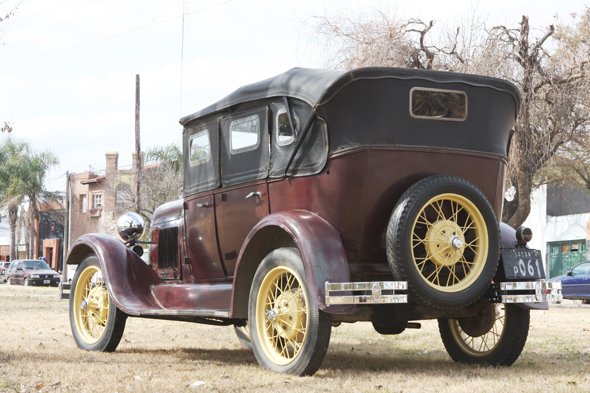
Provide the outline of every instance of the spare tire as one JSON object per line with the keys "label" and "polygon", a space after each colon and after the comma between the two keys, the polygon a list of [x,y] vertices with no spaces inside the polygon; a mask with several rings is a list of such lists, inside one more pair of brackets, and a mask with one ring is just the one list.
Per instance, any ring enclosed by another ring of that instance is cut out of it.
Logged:
{"label": "spare tire", "polygon": [[416,183],[405,192],[396,204],[390,219],[387,231],[387,256],[394,278],[398,280],[407,281],[411,297],[424,304],[442,310],[452,310],[470,305],[482,296],[489,286],[495,274],[499,260],[500,237],[498,223],[493,209],[481,191],[468,181],[454,176],[437,175],[426,178]]}

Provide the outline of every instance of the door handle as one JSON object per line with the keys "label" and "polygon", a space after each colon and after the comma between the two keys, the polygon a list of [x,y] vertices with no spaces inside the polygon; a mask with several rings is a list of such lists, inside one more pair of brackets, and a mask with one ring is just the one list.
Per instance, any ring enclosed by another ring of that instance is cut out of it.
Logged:
{"label": "door handle", "polygon": [[196,206],[200,208],[209,208],[210,206],[210,204],[208,203],[197,203]]}
{"label": "door handle", "polygon": [[262,197],[262,193],[258,191],[256,192],[252,192],[248,194],[245,198],[248,199],[252,197],[256,197],[260,199]]}

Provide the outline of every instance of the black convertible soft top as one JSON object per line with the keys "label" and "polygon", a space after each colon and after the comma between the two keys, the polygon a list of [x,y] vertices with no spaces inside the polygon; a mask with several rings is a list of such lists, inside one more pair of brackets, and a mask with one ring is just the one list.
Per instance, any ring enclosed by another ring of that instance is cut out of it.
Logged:
{"label": "black convertible soft top", "polygon": [[226,97],[211,105],[199,111],[180,119],[180,123],[184,125],[193,120],[230,107],[237,104],[272,97],[290,97],[299,99],[314,107],[322,105],[329,101],[338,91],[353,81],[360,80],[396,79],[403,80],[420,80],[438,83],[458,83],[478,87],[485,87],[509,93],[514,97],[517,114],[520,104],[518,90],[513,84],[504,80],[484,76],[427,70],[374,67],[369,67],[346,71],[323,70],[303,68],[293,68],[283,73],[271,78],[241,87]]}

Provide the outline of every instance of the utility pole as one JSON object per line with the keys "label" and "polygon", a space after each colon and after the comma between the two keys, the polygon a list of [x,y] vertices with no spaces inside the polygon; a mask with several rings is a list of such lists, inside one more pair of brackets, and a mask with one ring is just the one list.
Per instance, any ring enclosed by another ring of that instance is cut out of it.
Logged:
{"label": "utility pole", "polygon": [[68,170],[66,173],[66,182],[67,180],[66,188],[66,192],[64,204],[66,208],[64,213],[65,223],[64,228],[63,249],[62,264],[61,269],[63,277],[63,282],[67,282],[68,278],[67,275],[68,275],[66,262],[67,254],[69,247],[69,237],[70,213],[70,174]]}
{"label": "utility pole", "polygon": [[136,94],[135,117],[135,146],[136,154],[135,158],[136,174],[136,203],[135,210],[137,214],[140,214],[140,210],[141,204],[140,197],[141,179],[140,181],[141,171],[141,158],[140,135],[140,77],[138,73],[136,76]]}

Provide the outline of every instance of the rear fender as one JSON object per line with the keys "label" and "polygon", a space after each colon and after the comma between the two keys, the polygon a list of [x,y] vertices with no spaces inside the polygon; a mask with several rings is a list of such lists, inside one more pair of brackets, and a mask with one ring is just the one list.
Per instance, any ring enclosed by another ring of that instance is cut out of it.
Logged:
{"label": "rear fender", "polygon": [[162,283],[154,271],[136,254],[129,249],[119,240],[113,236],[104,234],[86,234],[76,240],[67,259],[67,264],[80,264],[84,258],[91,254],[95,254],[99,261],[107,288],[116,306],[128,315],[139,315],[142,311],[161,308],[151,293],[151,286]]}
{"label": "rear fender", "polygon": [[350,313],[356,310],[356,305],[337,305],[325,306],[325,282],[350,282],[348,264],[340,236],[337,230],[326,221],[317,215],[308,211],[296,210],[271,214],[262,219],[250,232],[243,245],[239,255],[234,276],[234,289],[230,313],[232,318],[247,318],[248,302],[250,287],[256,270],[264,257],[274,250],[283,247],[297,247],[301,256],[311,297],[320,309],[329,313]]}

